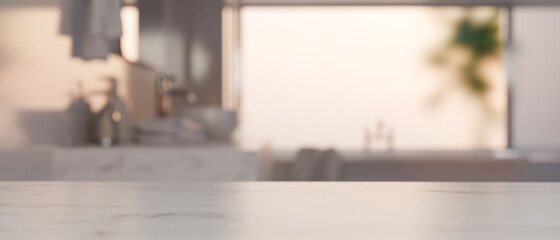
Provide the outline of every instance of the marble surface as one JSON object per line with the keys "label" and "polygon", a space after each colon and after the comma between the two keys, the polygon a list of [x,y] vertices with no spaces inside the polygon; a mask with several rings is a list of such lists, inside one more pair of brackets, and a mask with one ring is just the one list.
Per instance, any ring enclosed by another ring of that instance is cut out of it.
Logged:
{"label": "marble surface", "polygon": [[137,146],[106,148],[90,147],[27,149],[4,151],[0,151],[0,181],[119,181],[250,181],[256,179],[256,160],[253,153],[243,151],[235,147],[227,145],[212,145],[208,146],[172,147],[141,147]]}
{"label": "marble surface", "polygon": [[250,181],[256,179],[256,160],[252,153],[242,151],[236,148],[227,146],[213,146],[209,147],[138,147],[98,148],[69,148],[53,152],[52,179],[58,181]]}
{"label": "marble surface", "polygon": [[186,239],[322,239],[493,239],[560,239],[560,183],[442,183],[404,182],[304,183],[300,182],[206,183],[64,182],[0,182],[0,239],[16,240],[21,239],[63,240],[78,239],[154,239],[163,240]]}

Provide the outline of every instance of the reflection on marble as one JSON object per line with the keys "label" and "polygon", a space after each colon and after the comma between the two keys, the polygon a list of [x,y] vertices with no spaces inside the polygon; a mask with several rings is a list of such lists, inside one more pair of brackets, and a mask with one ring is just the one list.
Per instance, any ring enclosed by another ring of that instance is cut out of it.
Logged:
{"label": "reflection on marble", "polygon": [[248,183],[133,183],[115,182],[111,183],[87,182],[5,182],[0,184],[0,239],[39,239],[56,240],[79,239],[156,239],[160,240],[185,239],[405,239],[560,239],[560,183],[343,183],[260,182]]}

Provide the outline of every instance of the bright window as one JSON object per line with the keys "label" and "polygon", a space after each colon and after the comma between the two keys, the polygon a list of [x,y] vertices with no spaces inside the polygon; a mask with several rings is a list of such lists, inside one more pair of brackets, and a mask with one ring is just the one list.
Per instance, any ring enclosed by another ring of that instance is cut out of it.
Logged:
{"label": "bright window", "polygon": [[[385,148],[388,135],[392,134],[395,150],[450,150],[503,149],[507,143],[507,81],[504,61],[507,11],[491,7],[466,8],[460,7],[403,7],[353,6],[295,7],[243,7],[240,12],[239,72],[241,105],[241,124],[238,135],[244,147],[255,149],[268,142],[278,149],[295,149],[303,146],[334,147],[341,149],[360,149],[364,147],[368,135],[372,135],[373,147]],[[490,54],[473,56],[473,50],[484,53],[484,43],[475,42],[479,48],[450,43],[459,38],[469,40],[469,29],[459,31],[461,21],[466,19],[477,28],[493,20],[498,32],[488,40],[499,41]],[[470,77],[463,69],[473,66]],[[477,82],[477,77],[484,78],[482,83]],[[378,128],[379,122],[383,122],[383,128]],[[444,59],[446,64],[436,64]]]}

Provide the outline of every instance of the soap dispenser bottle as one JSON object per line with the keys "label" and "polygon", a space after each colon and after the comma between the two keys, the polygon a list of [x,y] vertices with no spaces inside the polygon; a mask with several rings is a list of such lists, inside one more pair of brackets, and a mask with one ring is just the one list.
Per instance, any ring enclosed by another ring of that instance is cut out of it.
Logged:
{"label": "soap dispenser bottle", "polygon": [[72,145],[77,146],[86,145],[89,138],[89,129],[91,122],[92,113],[90,109],[90,105],[85,96],[83,92],[83,86],[81,82],[78,82],[77,86],[78,90],[77,95],[73,94],[71,102],[65,113],[66,118],[65,119],[69,122],[66,122],[67,126],[65,129],[70,132],[66,133],[65,145]]}
{"label": "soap dispenser bottle", "polygon": [[118,145],[123,145],[129,143],[130,139],[130,127],[128,121],[128,117],[125,104],[118,96],[117,91],[117,84],[115,78],[110,78],[109,81],[111,85],[110,89],[107,94],[107,103],[98,116],[98,140],[100,145],[106,147]]}

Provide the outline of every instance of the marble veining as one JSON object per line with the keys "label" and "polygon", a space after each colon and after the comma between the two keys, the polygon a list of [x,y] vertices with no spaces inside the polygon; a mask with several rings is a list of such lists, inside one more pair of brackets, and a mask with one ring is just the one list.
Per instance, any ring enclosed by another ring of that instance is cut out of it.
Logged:
{"label": "marble veining", "polygon": [[51,240],[85,239],[153,239],[164,240],[189,239],[410,239],[560,239],[560,183],[498,183],[354,182],[274,182],[201,183],[127,182],[0,182],[0,239],[44,239]]}
{"label": "marble veining", "polygon": [[136,146],[108,148],[85,147],[69,148],[58,148],[28,151],[28,150],[15,151],[8,153],[0,151],[0,181],[120,181],[250,181],[256,179],[256,160],[254,154],[240,150],[235,147],[227,145],[210,145],[212,146],[186,147],[140,147]]}

